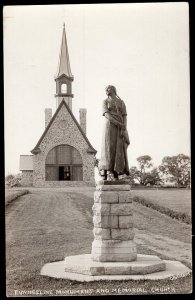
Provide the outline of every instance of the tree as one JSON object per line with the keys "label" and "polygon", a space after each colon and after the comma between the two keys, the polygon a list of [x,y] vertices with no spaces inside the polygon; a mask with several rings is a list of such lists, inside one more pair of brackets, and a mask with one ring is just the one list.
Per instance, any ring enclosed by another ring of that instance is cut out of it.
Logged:
{"label": "tree", "polygon": [[136,174],[137,178],[140,183],[141,184],[146,185],[147,183],[146,184],[147,180],[146,182],[147,174],[149,174],[145,171],[152,167],[152,163],[151,162],[152,158],[148,155],[143,155],[145,156],[141,156],[137,158],[138,164],[140,171],[139,169],[137,173],[136,171]]}
{"label": "tree", "polygon": [[158,168],[155,168],[150,171],[152,172],[146,172],[143,177],[144,184],[147,185],[147,184],[156,185],[160,184],[162,181],[159,175],[159,171]]}
{"label": "tree", "polygon": [[140,168],[141,173],[145,173],[146,171],[146,169],[150,168],[152,165],[151,160],[153,159],[148,155],[143,155],[145,156],[141,156],[137,158],[138,164]]}
{"label": "tree", "polygon": [[190,183],[190,157],[183,154],[180,154],[176,156],[168,156],[164,157],[160,166],[159,167],[161,174],[165,176],[166,180],[166,181],[170,181],[175,182],[179,185],[184,186],[188,186]]}
{"label": "tree", "polygon": [[130,182],[133,184],[134,184],[136,180],[140,183],[141,179],[141,172],[136,168],[138,167],[134,166],[130,168],[129,173]]}

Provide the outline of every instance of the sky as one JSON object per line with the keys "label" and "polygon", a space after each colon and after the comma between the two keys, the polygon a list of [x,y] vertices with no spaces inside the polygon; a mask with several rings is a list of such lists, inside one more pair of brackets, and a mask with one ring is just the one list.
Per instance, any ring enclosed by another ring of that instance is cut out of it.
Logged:
{"label": "sky", "polygon": [[136,166],[136,158],[142,155],[151,155],[155,167],[160,164],[164,156],[176,155],[180,153],[190,155],[190,92],[189,69],[189,12],[188,4],[183,2],[165,3],[107,4],[10,6],[4,7],[4,93],[5,137],[5,174],[17,174],[19,170],[19,155],[28,155],[35,146],[44,130],[45,119],[44,112],[45,108],[52,108],[54,114],[56,109],[55,88],[54,78],[57,70],[64,21],[65,23],[71,69],[74,79],[72,86],[74,96],[73,101],[73,114],[79,120],[79,108],[87,108],[87,137],[94,148],[98,151],[96,157],[100,159],[103,118],[102,113],[102,102],[106,98],[105,87],[110,84],[114,85],[120,98],[124,100],[127,110],[127,127],[131,143],[128,149],[129,166]]}

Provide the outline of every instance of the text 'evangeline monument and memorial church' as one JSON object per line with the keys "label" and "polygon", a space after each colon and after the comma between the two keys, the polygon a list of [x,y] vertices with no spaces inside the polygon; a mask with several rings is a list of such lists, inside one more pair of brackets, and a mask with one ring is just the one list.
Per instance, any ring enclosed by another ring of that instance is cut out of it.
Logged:
{"label": "text 'evangeline monument and memorial church'", "polygon": [[20,171],[22,171],[22,186],[48,187],[61,187],[69,185],[76,186],[85,184],[94,185],[94,164],[96,151],[90,143],[86,135],[86,114],[87,112],[85,108],[79,109],[80,117],[80,125],[77,121],[72,111],[72,100],[74,96],[72,92],[72,83],[74,78],[71,72],[66,33],[64,24],[60,54],[59,63],[55,79],[56,85],[56,93],[55,95],[57,107],[56,111],[52,117],[52,108],[45,108],[45,129],[42,135],[33,150],[31,150],[32,155],[20,155]]}

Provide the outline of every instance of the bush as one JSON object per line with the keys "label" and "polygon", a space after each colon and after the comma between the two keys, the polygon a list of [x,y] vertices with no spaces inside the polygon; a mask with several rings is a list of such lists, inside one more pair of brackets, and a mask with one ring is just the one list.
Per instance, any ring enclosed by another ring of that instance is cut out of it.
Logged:
{"label": "bush", "polygon": [[5,178],[5,184],[6,188],[19,187],[21,186],[21,183],[22,175],[19,173],[15,175],[11,174],[7,175]]}

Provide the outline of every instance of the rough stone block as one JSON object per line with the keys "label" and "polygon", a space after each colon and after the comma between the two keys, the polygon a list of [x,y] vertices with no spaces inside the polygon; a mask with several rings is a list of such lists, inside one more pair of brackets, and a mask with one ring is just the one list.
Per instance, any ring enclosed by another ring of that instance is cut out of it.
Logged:
{"label": "rough stone block", "polygon": [[122,262],[135,261],[137,257],[137,255],[136,253],[120,254],[100,254],[92,253],[92,259],[93,261],[106,262]]}
{"label": "rough stone block", "polygon": [[119,203],[132,203],[133,198],[131,192],[129,191],[119,191]]}
{"label": "rough stone block", "polygon": [[[86,254],[82,255],[78,255],[66,257],[65,261],[51,263],[44,266],[41,271],[41,275],[45,275],[57,278],[66,278],[67,280],[67,275],[69,275],[70,279],[75,279],[75,274],[78,274],[78,280],[83,279],[82,275],[91,275],[91,282],[95,279],[100,280],[99,275],[102,280],[113,280],[136,279],[138,280],[143,279],[151,279],[155,280],[169,277],[172,275],[176,275],[187,273],[191,273],[191,270],[186,267],[179,262],[175,261],[163,261],[157,257],[151,258],[147,255],[137,255],[137,259],[132,261],[119,262],[115,261],[106,262],[96,261],[92,260],[90,254]],[[133,275],[133,277],[127,276],[122,277],[108,276],[104,275]],[[165,277],[161,272],[167,272]],[[149,275],[145,277],[146,274],[151,274],[151,276]],[[65,274],[64,275],[64,271],[69,273]],[[97,256],[98,261],[100,257]],[[71,272],[73,276],[70,276]]]}
{"label": "rough stone block", "polygon": [[129,182],[125,180],[120,180],[122,179],[115,181],[109,181],[101,179],[99,180],[98,178],[96,181],[96,185],[106,185],[108,186],[115,185],[119,186],[124,185],[130,185],[130,182]]}
{"label": "rough stone block", "polygon": [[95,228],[94,227],[93,232],[95,239],[100,240],[107,240],[111,239],[110,230],[111,229],[99,228]]}
{"label": "rough stone block", "polygon": [[135,234],[133,230],[134,229],[111,229],[111,237],[112,239],[123,240],[131,240],[133,239]]}
{"label": "rough stone block", "polygon": [[111,208],[110,211],[112,215],[132,215],[133,213],[132,207],[132,203],[121,203],[119,204],[111,204]]}
{"label": "rough stone block", "polygon": [[92,244],[92,249],[93,247],[98,248],[130,248],[134,247],[134,250],[132,251],[136,251],[136,245],[134,241],[132,240],[120,241],[122,240],[115,240],[111,239],[109,240],[94,240]]}
{"label": "rough stone block", "polygon": [[109,191],[95,191],[94,194],[94,202],[97,203],[95,202],[104,203],[118,203],[118,194],[117,192]]}
{"label": "rough stone block", "polygon": [[134,274],[136,275],[140,274],[145,275],[143,274],[148,274],[156,272],[164,271],[165,269],[165,264],[162,262],[157,263],[156,261],[156,264],[152,265],[148,264],[149,265],[145,264],[144,266],[134,266],[133,271]]}
{"label": "rough stone block", "polygon": [[109,215],[110,213],[110,204],[104,203],[106,204],[100,203],[94,203],[94,204],[92,208],[94,215],[97,214],[105,215]]}
{"label": "rough stone block", "polygon": [[137,255],[136,245],[134,241],[125,241],[115,240],[117,241],[111,240],[94,240],[92,244],[92,259],[95,261],[132,261],[136,259]]}
{"label": "rough stone block", "polygon": [[93,221],[94,227],[105,228],[118,228],[118,216],[114,216],[108,215],[110,216],[100,215],[94,215],[93,217]]}
{"label": "rough stone block", "polygon": [[90,270],[91,275],[94,276],[98,274],[98,276],[103,275],[105,275],[105,268],[100,266],[96,267],[91,267]]}
{"label": "rough stone block", "polygon": [[133,217],[131,216],[119,216],[119,228],[133,228]]}
{"label": "rough stone block", "polygon": [[131,189],[130,185],[126,184],[127,185],[123,184],[125,185],[100,185],[102,184],[96,186],[96,188],[97,191],[130,191],[130,187]]}
{"label": "rough stone block", "polygon": [[128,247],[130,248],[125,247],[125,248],[114,247],[108,248],[110,247],[104,248],[98,248],[94,247],[93,249],[92,247],[92,253],[101,254],[130,254],[132,252],[137,252],[132,250],[134,250],[134,247]]}

